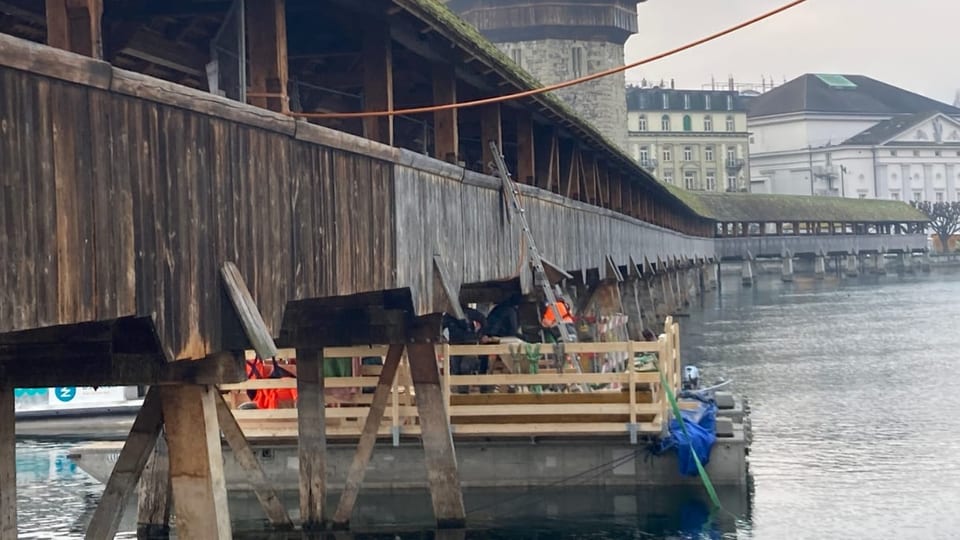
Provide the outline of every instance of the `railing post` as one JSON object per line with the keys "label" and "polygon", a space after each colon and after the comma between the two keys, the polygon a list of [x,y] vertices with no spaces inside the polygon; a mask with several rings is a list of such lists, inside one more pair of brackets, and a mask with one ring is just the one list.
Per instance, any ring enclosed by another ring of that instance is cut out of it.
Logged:
{"label": "railing post", "polygon": [[451,365],[450,352],[451,348],[449,343],[444,343],[442,347],[443,369],[443,391],[444,405],[446,412],[448,424],[451,422],[451,384],[450,373]]}
{"label": "railing post", "polygon": [[399,401],[399,385],[400,375],[404,361],[406,357],[406,351],[404,351],[404,356],[401,360],[401,365],[394,376],[392,390],[391,417],[391,431],[393,446],[398,448],[400,441]]}
{"label": "railing post", "polygon": [[626,366],[628,370],[629,402],[630,406],[628,430],[629,431],[630,443],[634,445],[638,443],[638,431],[636,407],[636,377],[635,354],[634,341],[628,341],[628,358]]}

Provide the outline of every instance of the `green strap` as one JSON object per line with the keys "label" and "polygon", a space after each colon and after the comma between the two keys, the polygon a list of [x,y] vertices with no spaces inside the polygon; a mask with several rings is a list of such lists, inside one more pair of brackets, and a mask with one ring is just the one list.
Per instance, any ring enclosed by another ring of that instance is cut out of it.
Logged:
{"label": "green strap", "polygon": [[659,374],[662,386],[666,392],[669,401],[674,415],[678,420],[690,446],[698,471],[699,475],[710,498],[717,509],[722,507],[713,485],[697,454],[693,449],[691,439],[677,401],[672,389],[668,383],[664,374],[660,369],[656,362],[653,362]]}

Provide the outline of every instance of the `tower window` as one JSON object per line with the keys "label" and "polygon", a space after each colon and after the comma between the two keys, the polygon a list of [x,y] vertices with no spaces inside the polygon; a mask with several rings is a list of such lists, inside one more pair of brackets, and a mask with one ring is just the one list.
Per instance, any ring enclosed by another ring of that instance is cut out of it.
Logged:
{"label": "tower window", "polygon": [[572,56],[571,60],[572,72],[574,78],[579,78],[583,76],[583,47],[572,47]]}
{"label": "tower window", "polygon": [[669,115],[663,115],[661,119],[661,130],[664,131],[669,131],[671,130],[671,126],[670,119]]}

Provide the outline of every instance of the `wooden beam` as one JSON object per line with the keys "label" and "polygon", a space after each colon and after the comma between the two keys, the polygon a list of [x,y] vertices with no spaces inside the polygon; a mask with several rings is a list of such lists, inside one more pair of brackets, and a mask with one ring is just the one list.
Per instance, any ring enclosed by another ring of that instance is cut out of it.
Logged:
{"label": "wooden beam", "polygon": [[440,256],[435,254],[433,258],[433,263],[435,282],[439,280],[440,289],[443,293],[444,301],[437,302],[435,297],[439,296],[436,292],[436,287],[434,295],[435,299],[434,305],[441,306],[440,311],[446,311],[452,314],[458,319],[465,321],[466,317],[462,308],[458,294],[449,278],[445,263]]}
{"label": "wooden beam", "polygon": [[611,188],[610,203],[612,211],[623,212],[622,195],[623,183],[621,174],[617,171],[609,171],[608,174]]}
{"label": "wooden beam", "polygon": [[143,470],[160,434],[164,419],[161,403],[161,390],[152,387],[147,394],[105,487],[103,494],[84,537],[91,540],[98,539],[113,538],[118,531],[123,512],[127,501],[134,491]]}
{"label": "wooden beam", "polygon": [[322,530],[324,526],[324,507],[326,495],[326,443],[323,356],[321,349],[297,349],[298,437],[300,510],[302,525],[305,530]]}
{"label": "wooden beam", "polygon": [[595,160],[598,189],[598,203],[601,207],[609,209],[611,208],[610,191],[610,182],[609,171],[606,163],[598,159]]}
{"label": "wooden beam", "polygon": [[157,438],[156,443],[141,475],[139,487],[137,525],[138,538],[164,538],[169,537],[172,499],[172,493],[170,484],[169,453],[165,435],[161,433]]}
{"label": "wooden beam", "polygon": [[404,345],[391,345],[385,359],[359,441],[333,520],[334,528],[347,528],[362,484],[366,469],[371,457],[386,405],[391,394],[392,387],[403,352]]}
{"label": "wooden beam", "polygon": [[[363,110],[368,111],[389,111],[394,109],[393,58],[389,23],[379,21],[369,20],[363,24],[362,49],[363,79]],[[394,135],[394,124],[392,116],[363,118],[364,137],[389,145],[393,145]]]}
{"label": "wooden beam", "polygon": [[517,172],[517,179],[521,184],[534,185],[536,176],[536,161],[535,136],[533,122],[530,114],[525,111],[521,111],[516,114],[517,128],[517,157],[518,161]]}
{"label": "wooden beam", "polygon": [[98,59],[103,58],[102,30],[101,25],[103,10],[102,0],[47,0],[45,3],[47,27],[47,45]]}
{"label": "wooden beam", "polygon": [[563,144],[559,148],[560,157],[559,168],[559,194],[569,198],[572,190],[571,185],[576,177],[577,165],[577,149],[574,142],[568,151],[564,151]]}
{"label": "wooden beam", "polygon": [[250,343],[261,359],[271,358],[277,355],[277,348],[257,306],[252,297],[239,270],[233,262],[227,261],[221,267],[222,282],[236,314],[242,325],[245,333]]}
{"label": "wooden beam", "polygon": [[251,97],[249,102],[256,106],[279,112],[289,112],[289,102],[287,98],[288,84],[288,62],[286,16],[286,0],[246,0],[246,6],[248,51],[251,93],[260,94],[279,94],[280,97]]}
{"label": "wooden beam", "polygon": [[[457,163],[459,154],[459,136],[458,113],[456,109],[444,111],[438,111],[434,113],[434,157],[452,163]],[[455,103],[457,99],[457,79],[454,66],[444,64],[433,64],[433,88],[434,104],[442,104]]]}
{"label": "wooden beam", "polygon": [[15,399],[14,390],[11,386],[0,385],[0,540],[16,540],[18,536],[16,498],[16,452],[15,429]]}
{"label": "wooden beam", "polygon": [[585,198],[590,204],[599,206],[598,181],[598,176],[596,159],[594,155],[589,153],[583,153],[581,161],[581,168]]}
{"label": "wooden beam", "polygon": [[219,425],[224,437],[232,450],[234,458],[245,473],[246,478],[252,488],[272,526],[289,529],[293,525],[275,490],[268,479],[263,469],[224,398],[218,393],[215,398]]}
{"label": "wooden beam", "polygon": [[494,156],[490,147],[490,141],[496,142],[498,148],[503,152],[501,112],[501,108],[500,104],[492,104],[481,108],[481,131],[482,153],[484,171],[488,172],[490,164],[494,162]]}
{"label": "wooden beam", "polygon": [[214,386],[184,385],[161,388],[163,414],[169,448],[170,466],[170,478],[175,506],[177,537],[228,540],[232,537],[223,468],[223,461],[215,398],[218,392]]}
{"label": "wooden beam", "polygon": [[416,394],[416,403],[421,424],[422,436],[428,478],[435,518],[440,529],[465,527],[465,513],[454,446],[442,391],[434,346],[430,343],[416,343],[408,345],[408,352],[411,374]]}

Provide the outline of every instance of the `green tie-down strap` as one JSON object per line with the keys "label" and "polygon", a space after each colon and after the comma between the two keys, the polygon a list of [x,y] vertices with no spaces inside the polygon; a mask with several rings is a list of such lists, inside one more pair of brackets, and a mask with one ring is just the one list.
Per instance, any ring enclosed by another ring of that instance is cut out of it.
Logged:
{"label": "green tie-down strap", "polygon": [[[658,364],[654,362],[660,377],[661,384],[665,391],[673,412],[679,423],[683,432],[687,439],[687,443],[692,445],[691,439],[675,395],[672,389],[668,383],[664,374],[659,368]],[[702,482],[711,500],[716,508],[722,508],[722,507],[713,485],[696,452],[691,447],[691,453],[693,456]]]}

